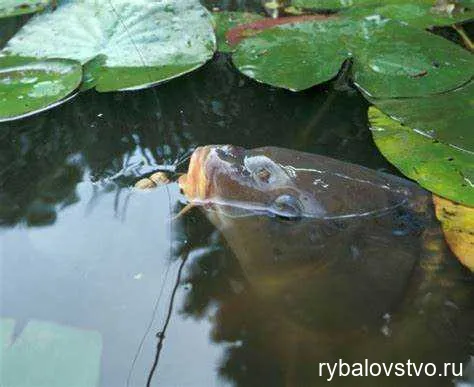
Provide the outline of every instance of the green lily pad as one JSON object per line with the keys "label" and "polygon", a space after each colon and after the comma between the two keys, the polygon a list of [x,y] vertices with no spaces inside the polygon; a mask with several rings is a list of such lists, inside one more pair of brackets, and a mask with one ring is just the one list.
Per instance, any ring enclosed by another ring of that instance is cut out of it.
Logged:
{"label": "green lily pad", "polygon": [[341,15],[350,16],[358,16],[381,15],[385,17],[402,21],[416,27],[427,28],[427,27],[449,25],[466,21],[474,17],[474,2],[471,0],[446,1],[446,5],[436,5],[434,0],[325,0],[293,0],[292,4],[298,7],[309,9],[328,9],[341,11]]}
{"label": "green lily pad", "polygon": [[294,6],[307,9],[313,9],[336,10],[345,9],[354,6],[361,7],[359,6],[376,5],[380,5],[382,2],[382,0],[293,0],[292,3]]}
{"label": "green lily pad", "polygon": [[26,24],[8,43],[2,52],[8,55],[16,55],[40,58],[65,58],[79,61],[84,64],[99,56],[106,58],[102,65],[95,69],[95,86],[98,91],[127,90],[145,88],[181,75],[199,67],[212,57],[215,49],[215,40],[211,15],[197,0],[178,0],[165,2],[144,0],[114,0],[103,2],[92,0],[77,0],[60,6],[55,12],[38,15]]}
{"label": "green lily pad", "polygon": [[370,107],[368,113],[373,137],[377,146],[384,156],[405,175],[415,180],[423,187],[438,195],[468,206],[474,206],[474,154],[463,151],[455,147],[424,135],[402,124],[383,113],[375,107]]}
{"label": "green lily pad", "polygon": [[213,17],[216,27],[217,50],[221,52],[232,52],[233,48],[229,46],[226,36],[226,34],[231,28],[265,18],[258,14],[247,12],[232,12],[222,11],[213,13]]}
{"label": "green lily pad", "polygon": [[349,16],[365,16],[376,14],[389,18],[399,20],[407,23],[412,26],[422,28],[428,28],[434,26],[439,26],[450,25],[463,22],[474,18],[474,4],[470,1],[459,2],[451,7],[435,7],[432,0],[426,1],[399,1],[393,1],[385,2],[377,6],[373,6],[351,7],[343,11],[343,14]]}
{"label": "green lily pad", "polygon": [[362,27],[357,31],[357,35],[351,43],[355,57],[354,70],[354,82],[369,95],[380,97],[404,97],[425,96],[450,90],[460,86],[470,80],[474,74],[474,56],[465,50],[443,38],[416,28],[405,26],[398,22],[375,17],[365,19],[358,24]]}
{"label": "green lily pad", "polygon": [[247,38],[239,44],[233,57],[234,62],[238,69],[248,76],[264,83],[297,91],[305,89],[330,79],[336,75],[345,59],[352,57],[354,61],[354,80],[357,86],[373,97],[409,97],[435,94],[456,88],[469,80],[473,76],[474,62],[473,57],[470,53],[442,38],[397,22],[379,17],[371,17],[360,20],[346,18],[324,21],[312,21],[280,25],[266,30],[253,37]]}
{"label": "green lily pad", "polygon": [[46,8],[49,4],[51,0],[2,0],[0,7],[0,18],[10,17],[25,14],[37,12],[42,10]]}
{"label": "green lily pad", "polygon": [[317,84],[328,81],[337,75],[344,60],[350,57],[350,53],[341,42],[341,32],[351,29],[352,21],[325,21],[323,22],[306,22],[280,25],[263,31],[255,36],[243,40],[237,47],[232,59],[237,68],[247,76],[261,82],[274,86],[296,91],[304,90]]}
{"label": "green lily pad", "polygon": [[474,154],[474,134],[473,130],[474,116],[474,81],[470,81],[466,86],[459,88],[447,93],[444,93],[427,98],[407,99],[371,99],[370,101],[385,113],[400,122],[423,134],[467,152]]}
{"label": "green lily pad", "polygon": [[77,62],[64,59],[53,59],[37,60],[33,58],[11,57],[0,57],[0,121],[24,117],[50,108],[64,102],[66,98],[77,89],[82,79],[82,66]]}
{"label": "green lily pad", "polygon": [[0,319],[0,342],[1,386],[18,387],[32,386],[37,387],[62,387],[67,386],[74,387],[99,386],[102,345],[102,338],[99,332],[68,327],[53,323],[33,320],[28,322],[18,338],[12,343],[15,321],[11,319]]}

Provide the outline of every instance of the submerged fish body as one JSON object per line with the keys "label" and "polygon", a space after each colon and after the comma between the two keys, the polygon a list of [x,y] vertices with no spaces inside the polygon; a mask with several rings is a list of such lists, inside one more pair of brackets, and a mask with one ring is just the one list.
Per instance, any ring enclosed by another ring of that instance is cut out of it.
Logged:
{"label": "submerged fish body", "polygon": [[[255,340],[244,339],[248,348],[278,362],[284,375],[282,385],[315,385],[320,379],[313,364],[344,358],[355,362],[377,355],[377,361],[409,358],[413,361],[441,363],[466,360],[466,341],[472,330],[472,310],[466,309],[472,289],[468,287],[461,268],[450,254],[434,215],[429,194],[415,184],[400,178],[325,157],[278,148],[269,147],[247,150],[230,146],[207,146],[195,150],[187,174],[180,178],[179,185],[191,204],[201,206],[207,218],[219,229],[236,259],[251,290],[243,296],[252,316],[242,317],[237,305],[222,305],[215,328],[216,336],[240,337],[241,330],[231,331],[241,323]],[[403,385],[419,385],[418,379],[403,380]],[[343,378],[338,385],[360,385],[354,379],[349,383]],[[383,385],[399,386],[401,381],[395,378]],[[432,385],[445,385],[446,380],[441,379]],[[369,385],[365,379],[361,385]]]}
{"label": "submerged fish body", "polygon": [[422,255],[422,231],[433,219],[426,204],[427,193],[414,184],[400,178],[322,156],[271,147],[248,150],[231,146],[206,146],[196,150],[192,157],[188,174],[180,178],[180,187],[191,202],[206,209],[206,215],[222,232],[251,284],[267,303],[276,305],[294,320],[309,327],[338,328],[380,323],[382,316],[400,307],[406,294],[407,285]]}

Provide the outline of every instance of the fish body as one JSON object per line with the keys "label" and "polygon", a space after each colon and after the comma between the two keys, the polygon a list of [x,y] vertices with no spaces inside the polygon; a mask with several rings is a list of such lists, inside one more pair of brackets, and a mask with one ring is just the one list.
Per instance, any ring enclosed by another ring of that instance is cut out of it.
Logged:
{"label": "fish body", "polygon": [[[270,147],[248,150],[232,146],[205,146],[197,149],[192,156],[187,174],[180,178],[179,185],[189,201],[202,209],[206,216],[221,232],[251,288],[243,309],[253,310],[252,316],[243,317],[240,313],[228,313],[243,308],[223,304],[215,331],[223,336],[240,319],[258,340],[245,345],[278,360],[284,374],[282,385],[314,385],[320,379],[313,364],[342,358],[354,362],[376,357],[377,361],[398,361],[402,359],[440,364],[445,361],[465,361],[467,336],[471,333],[472,311],[466,309],[472,289],[467,284],[465,273],[449,252],[434,214],[429,193],[410,181],[352,164],[317,155]],[[403,385],[419,385],[416,379],[405,379]],[[343,378],[340,385],[358,385],[358,380],[349,382]],[[401,381],[396,378],[383,384],[398,386]],[[444,379],[429,385],[443,385]],[[240,330],[229,335],[238,338]],[[366,379],[360,385],[369,385]]]}
{"label": "fish body", "polygon": [[222,232],[250,282],[267,303],[277,305],[295,320],[306,326],[339,329],[343,327],[377,324],[384,315],[400,307],[407,290],[407,286],[422,255],[422,229],[434,220],[426,203],[428,194],[416,185],[400,178],[322,156],[271,147],[248,150],[231,146],[209,146],[196,149],[192,157],[188,174],[180,178],[180,186],[189,200],[205,209],[206,215]]}

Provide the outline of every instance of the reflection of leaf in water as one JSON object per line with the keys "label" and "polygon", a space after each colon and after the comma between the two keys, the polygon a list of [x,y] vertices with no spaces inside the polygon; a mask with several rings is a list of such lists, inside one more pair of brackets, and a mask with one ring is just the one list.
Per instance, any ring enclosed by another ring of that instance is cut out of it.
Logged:
{"label": "reflection of leaf in water", "polygon": [[15,321],[10,319],[0,319],[0,357],[2,364],[1,381],[2,385],[13,387],[28,386],[43,387],[68,386],[73,387],[98,386],[100,364],[102,348],[102,338],[98,332],[82,330],[52,323],[32,320],[28,322],[21,334],[15,341],[11,343]]}
{"label": "reflection of leaf in water", "polygon": [[436,210],[436,214],[442,225],[445,237],[451,249],[461,262],[474,272],[474,208],[465,206],[451,201],[435,195],[432,195]]}

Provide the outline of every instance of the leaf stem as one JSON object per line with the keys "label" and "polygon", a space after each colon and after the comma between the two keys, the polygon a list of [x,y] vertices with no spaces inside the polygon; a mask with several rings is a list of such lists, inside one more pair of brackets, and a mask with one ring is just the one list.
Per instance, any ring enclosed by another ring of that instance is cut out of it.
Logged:
{"label": "leaf stem", "polygon": [[457,24],[453,24],[452,26],[460,36],[461,37],[463,41],[465,46],[471,51],[474,51],[474,44],[462,26],[463,25]]}

